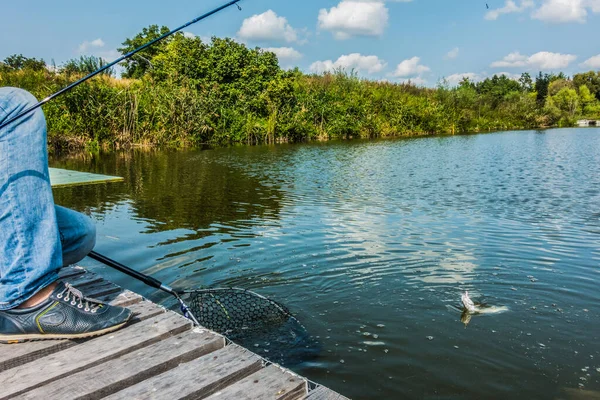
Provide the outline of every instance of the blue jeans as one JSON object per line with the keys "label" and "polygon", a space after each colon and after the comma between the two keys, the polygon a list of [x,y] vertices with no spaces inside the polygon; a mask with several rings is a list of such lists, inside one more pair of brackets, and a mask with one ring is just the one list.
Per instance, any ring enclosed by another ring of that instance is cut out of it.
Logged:
{"label": "blue jeans", "polygon": [[[95,246],[95,227],[88,217],[54,204],[48,171],[46,122],[42,110],[38,109],[0,130],[0,310],[7,310],[18,306],[30,298],[41,289],[58,280],[58,270],[63,266],[72,264],[84,258]],[[15,115],[37,102],[33,96],[24,90],[0,86],[0,123]]]}

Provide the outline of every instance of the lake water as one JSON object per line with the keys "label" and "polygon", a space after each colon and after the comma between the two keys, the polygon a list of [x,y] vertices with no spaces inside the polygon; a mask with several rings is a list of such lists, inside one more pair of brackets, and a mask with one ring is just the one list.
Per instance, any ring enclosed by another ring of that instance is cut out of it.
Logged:
{"label": "lake water", "polygon": [[[513,132],[400,140],[358,141],[181,151],[140,151],[52,158],[51,166],[124,176],[124,183],[55,190],[56,203],[89,213],[98,224],[98,251],[176,287],[240,285],[271,297],[287,305],[321,344],[318,355],[292,367],[295,371],[353,398],[541,398],[572,397],[600,390],[600,128]],[[508,312],[473,317],[468,325],[461,323],[460,294],[467,289],[475,301],[508,308]],[[97,272],[160,303],[173,304],[167,296],[85,259]]]}

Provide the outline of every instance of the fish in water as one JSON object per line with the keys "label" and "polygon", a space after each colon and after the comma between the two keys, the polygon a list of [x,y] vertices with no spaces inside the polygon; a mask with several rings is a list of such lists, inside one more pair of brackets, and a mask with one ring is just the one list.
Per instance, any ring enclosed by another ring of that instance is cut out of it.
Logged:
{"label": "fish in water", "polygon": [[484,314],[495,314],[504,312],[508,311],[508,307],[504,306],[490,306],[482,304],[476,304],[469,296],[468,291],[465,291],[465,293],[461,295],[461,301],[463,305],[463,313],[461,317],[461,321],[467,326],[473,315]]}
{"label": "fish in water", "polygon": [[470,313],[474,313],[473,314],[477,312],[477,310],[474,303],[470,298],[467,290],[465,293],[461,295],[461,300],[465,310]]}

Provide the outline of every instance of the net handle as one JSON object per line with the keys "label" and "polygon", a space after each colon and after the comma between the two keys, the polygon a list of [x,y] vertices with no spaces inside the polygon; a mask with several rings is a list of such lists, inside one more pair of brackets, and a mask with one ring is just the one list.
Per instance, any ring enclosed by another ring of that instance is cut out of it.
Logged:
{"label": "net handle", "polygon": [[183,315],[190,320],[197,326],[200,326],[199,322],[193,314],[191,310],[181,297],[179,292],[176,291],[167,285],[152,277],[135,270],[105,256],[94,251],[92,251],[87,255],[92,259],[128,275],[152,287],[170,294],[176,298],[179,303]]}
{"label": "net handle", "polygon": [[287,308],[281,304],[269,298],[255,292],[241,288],[222,288],[186,290],[177,291],[153,277],[142,273],[124,265],[99,253],[93,251],[88,254],[89,257],[138,280],[152,287],[170,294],[175,297],[180,305],[180,308],[183,315],[190,320],[197,326],[201,326],[191,309],[182,298],[181,295],[187,294],[234,291],[241,292],[255,296],[264,300],[275,306],[282,314],[296,319]]}

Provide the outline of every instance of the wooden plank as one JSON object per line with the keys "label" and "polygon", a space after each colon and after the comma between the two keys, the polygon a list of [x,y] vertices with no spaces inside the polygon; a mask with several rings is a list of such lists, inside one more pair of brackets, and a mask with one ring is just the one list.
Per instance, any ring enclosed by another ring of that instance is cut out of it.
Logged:
{"label": "wooden plank", "polygon": [[63,279],[85,273],[87,271],[83,268],[78,266],[68,266],[70,267],[65,267],[59,270],[58,274],[59,278],[59,279]]}
{"label": "wooden plank", "polygon": [[19,398],[26,399],[68,399],[72,398],[85,399],[99,399],[131,386],[176,367],[181,363],[185,363],[224,347],[225,343],[224,338],[205,330],[195,329],[171,338],[166,339],[155,344],[75,374],[71,374],[59,380],[55,380],[44,386],[21,395]]}
{"label": "wooden plank", "polygon": [[119,293],[113,293],[101,296],[95,297],[99,300],[106,303],[123,307],[129,307],[133,305],[142,301],[143,297],[136,293],[132,292],[128,290],[124,290]]}
{"label": "wooden plank", "polygon": [[89,285],[95,284],[100,282],[104,282],[104,279],[100,276],[94,273],[90,272],[86,272],[86,273],[64,279],[63,280],[68,283],[81,290],[86,286]]}
{"label": "wooden plank", "polygon": [[302,378],[297,376],[274,365],[271,365],[266,368],[262,369],[246,378],[218,392],[207,398],[211,400],[222,400],[226,399],[247,400],[287,400],[302,399],[307,394],[307,382]]}
{"label": "wooden plank", "polygon": [[99,282],[84,286],[81,290],[86,297],[96,298],[107,295],[121,293],[122,289],[114,283],[106,281]]}
{"label": "wooden plank", "polygon": [[[50,340],[44,341],[23,343],[11,345],[4,345],[0,346],[0,372],[23,365],[54,353],[67,349],[85,341],[85,340]],[[134,324],[161,314],[166,312],[165,309],[151,302],[145,301],[130,306],[129,308],[133,311],[134,315],[130,324]]]}
{"label": "wooden plank", "polygon": [[171,336],[179,334],[191,328],[189,321],[182,317],[173,313],[166,313],[127,327],[110,334],[91,339],[81,344],[37,360],[35,368],[32,368],[27,364],[0,373],[0,382],[2,382],[1,399],[7,399],[38,387],[52,381],[94,366],[155,343]]}
{"label": "wooden plank", "polygon": [[133,304],[128,307],[126,307],[133,312],[132,323],[140,322],[164,313],[167,311],[166,309],[153,303],[149,301],[143,301]]}
{"label": "wooden plank", "polygon": [[76,342],[67,340],[62,341],[51,340],[45,341],[24,343],[11,345],[0,345],[0,372],[8,370],[34,361],[47,355],[61,351],[76,345]]}
{"label": "wooden plank", "polygon": [[224,348],[197,359],[181,365],[176,368],[130,387],[114,394],[106,399],[194,399],[203,398],[253,373],[262,367],[262,360],[256,355],[236,345],[229,345]]}
{"label": "wooden plank", "polygon": [[88,184],[94,184],[110,182],[117,182],[125,180],[120,177],[75,171],[53,168],[49,168],[50,181],[53,188],[83,185]]}
{"label": "wooden plank", "polygon": [[309,394],[304,398],[307,400],[349,400],[343,396],[338,393],[331,390],[324,386],[318,386],[317,388],[309,392]]}

